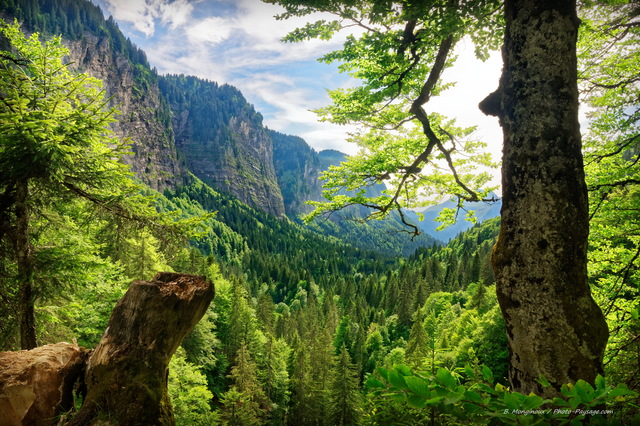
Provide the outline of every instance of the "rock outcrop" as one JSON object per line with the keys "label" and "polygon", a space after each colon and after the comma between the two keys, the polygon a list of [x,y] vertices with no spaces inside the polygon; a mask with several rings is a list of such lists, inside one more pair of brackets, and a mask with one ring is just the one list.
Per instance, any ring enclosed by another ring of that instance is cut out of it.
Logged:
{"label": "rock outcrop", "polygon": [[84,373],[84,368],[89,351],[83,348],[67,343],[57,343],[36,348],[28,351],[4,352],[0,353],[0,425],[7,426],[27,425],[31,426],[48,425],[55,423],[53,419],[60,414],[69,410],[73,404],[73,392],[74,386]]}
{"label": "rock outcrop", "polygon": [[168,365],[177,348],[204,314],[214,296],[214,285],[201,276],[161,272],[151,281],[135,281],[114,308],[105,332],[96,349],[92,351],[67,343],[60,343],[39,347],[29,351],[0,352],[0,426],[46,426],[59,423],[59,416],[73,408],[73,389],[82,388],[86,393],[81,409],[65,424],[86,426],[91,424],[128,425],[174,424],[173,412],[167,389]]}

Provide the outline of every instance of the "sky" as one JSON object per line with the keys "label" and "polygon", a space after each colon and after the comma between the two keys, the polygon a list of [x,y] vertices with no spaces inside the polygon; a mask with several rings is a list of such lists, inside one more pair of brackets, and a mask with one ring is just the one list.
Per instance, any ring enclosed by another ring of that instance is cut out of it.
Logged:
{"label": "sky", "polygon": [[[106,17],[112,15],[125,35],[146,52],[149,62],[161,73],[192,75],[237,87],[262,116],[267,127],[277,131],[302,137],[316,150],[333,149],[354,155],[358,147],[347,142],[347,133],[354,128],[320,122],[311,110],[326,106],[331,102],[325,90],[351,86],[355,83],[349,76],[339,73],[335,64],[319,63],[317,58],[342,46],[346,33],[328,41],[314,40],[291,44],[282,42],[281,37],[308,21],[309,17],[280,21],[274,18],[283,8],[256,0],[90,0],[101,7]],[[458,60],[456,66],[445,71],[444,80],[458,82],[455,86],[429,102],[425,108],[428,112],[438,112],[449,117],[456,117],[460,126],[478,125],[475,137],[488,143],[488,148],[496,161],[500,159],[502,134],[496,118],[484,116],[476,106],[484,97],[497,88],[501,67],[500,55],[496,53],[484,63],[474,58],[472,43],[463,39],[457,47]]]}

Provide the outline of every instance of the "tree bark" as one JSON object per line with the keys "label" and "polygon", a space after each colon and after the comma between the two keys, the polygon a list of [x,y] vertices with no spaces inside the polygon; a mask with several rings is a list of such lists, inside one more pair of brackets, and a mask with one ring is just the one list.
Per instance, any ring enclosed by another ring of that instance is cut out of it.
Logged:
{"label": "tree bark", "polygon": [[103,337],[88,361],[86,376],[87,394],[81,409],[69,425],[90,425],[99,420],[101,424],[130,425],[171,425],[175,423],[170,401],[167,392],[168,365],[172,356],[185,337],[202,317],[214,296],[213,285],[200,276],[170,273],[159,273],[152,282],[135,281],[114,309]]}
{"label": "tree bark", "polygon": [[30,240],[30,210],[28,204],[29,195],[28,180],[16,182],[16,198],[15,207],[16,217],[15,242],[17,257],[17,263],[19,282],[19,311],[20,331],[21,349],[29,350],[35,348],[37,344],[35,324],[35,298],[33,294],[33,250]]}
{"label": "tree bark", "polygon": [[[584,176],[578,113],[576,42],[579,23],[574,0],[506,0],[505,5],[506,28],[503,52],[504,67],[499,89],[479,105],[485,113],[498,116],[503,129],[504,141],[502,174],[503,202],[500,234],[492,255],[492,263],[496,277],[498,299],[506,321],[510,360],[509,377],[512,389],[525,393],[533,392],[545,396],[554,396],[562,384],[580,379],[593,383],[596,376],[603,373],[602,359],[608,336],[608,328],[602,313],[592,298],[587,282],[588,199]],[[545,390],[534,380],[543,374],[553,386]]]}

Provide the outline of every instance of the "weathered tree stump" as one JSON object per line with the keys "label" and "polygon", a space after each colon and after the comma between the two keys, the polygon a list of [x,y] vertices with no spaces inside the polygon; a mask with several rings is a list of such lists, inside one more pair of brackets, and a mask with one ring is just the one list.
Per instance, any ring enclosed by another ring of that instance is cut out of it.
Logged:
{"label": "weathered tree stump", "polygon": [[7,426],[18,426],[23,425],[36,426],[53,424],[55,417],[71,408],[73,404],[73,391],[74,385],[84,372],[84,368],[89,350],[67,343],[58,343],[27,350],[0,353],[0,425]]}
{"label": "weathered tree stump", "polygon": [[202,276],[171,273],[159,273],[152,282],[142,281],[133,282],[127,292],[114,308],[104,335],[87,362],[86,375],[87,394],[81,409],[69,424],[74,425],[106,424],[129,425],[171,425],[175,423],[167,388],[168,366],[170,359],[183,340],[204,314],[214,296],[214,286]]}

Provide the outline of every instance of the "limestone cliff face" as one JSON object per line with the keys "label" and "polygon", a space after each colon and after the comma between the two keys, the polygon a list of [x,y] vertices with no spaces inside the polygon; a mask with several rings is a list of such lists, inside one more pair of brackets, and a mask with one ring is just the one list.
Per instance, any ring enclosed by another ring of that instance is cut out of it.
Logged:
{"label": "limestone cliff face", "polygon": [[140,64],[133,64],[126,56],[114,50],[108,38],[90,34],[86,34],[81,40],[64,40],[65,45],[70,49],[70,60],[74,63],[72,67],[102,80],[107,96],[112,97],[112,103],[120,112],[112,128],[118,137],[131,139],[133,155],[124,157],[124,162],[130,165],[135,175],[152,188],[160,191],[168,187],[173,187],[183,181],[186,170],[178,159],[171,126],[170,113],[168,105],[161,95],[157,82],[158,77],[148,68]]}
{"label": "limestone cliff face", "polygon": [[166,76],[161,79],[160,86],[171,106],[176,144],[190,171],[205,182],[220,190],[230,193],[247,204],[280,217],[284,216],[284,206],[273,163],[273,145],[268,130],[262,126],[262,117],[246,101],[240,92],[231,86],[225,85],[220,86],[216,83],[189,76]]}

